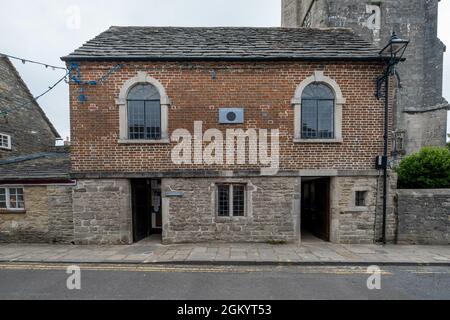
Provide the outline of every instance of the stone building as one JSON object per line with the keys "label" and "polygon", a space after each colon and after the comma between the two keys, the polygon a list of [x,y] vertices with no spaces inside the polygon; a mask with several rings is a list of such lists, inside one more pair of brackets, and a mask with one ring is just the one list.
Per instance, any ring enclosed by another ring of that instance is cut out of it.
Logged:
{"label": "stone building", "polygon": [[41,108],[34,99],[28,88],[13,65],[7,57],[0,55],[0,159],[45,151],[54,146],[59,134],[49,120]]}
{"label": "stone building", "polygon": [[31,94],[27,87],[10,61],[5,57],[0,56],[0,242],[73,242],[72,201],[72,187],[74,183],[69,178],[70,161],[68,151],[64,148],[55,148],[55,142],[59,135]]}
{"label": "stone building", "polygon": [[443,54],[446,50],[444,44],[437,38],[438,12],[438,0],[384,0],[380,1],[366,0],[282,0],[282,26],[287,27],[347,27],[353,29],[356,33],[380,48],[387,44],[394,30],[400,37],[410,39],[410,45],[406,53],[406,60],[398,69],[402,82],[402,88],[398,90],[397,106],[395,106],[393,155],[397,158],[416,151],[425,146],[443,146],[446,142],[448,103],[442,96],[443,62]]}
{"label": "stone building", "polygon": [[[336,243],[372,243],[379,239],[379,171],[375,170],[375,157],[383,153],[383,103],[374,98],[374,82],[384,69],[377,48],[348,29],[248,28],[196,28],[112,27],[63,59],[71,72],[70,95],[72,139],[71,150],[71,177],[78,180],[73,192],[74,242],[81,244],[129,244],[153,234],[162,234],[163,243],[215,241],[266,242],[298,242],[309,234]],[[389,234],[391,240],[395,233],[392,203],[390,199]]]}
{"label": "stone building", "polygon": [[56,148],[52,151],[33,154],[0,160],[0,242],[55,243],[71,243],[73,239],[72,198],[72,190],[74,183],[69,176],[70,161],[68,152],[63,148]]}

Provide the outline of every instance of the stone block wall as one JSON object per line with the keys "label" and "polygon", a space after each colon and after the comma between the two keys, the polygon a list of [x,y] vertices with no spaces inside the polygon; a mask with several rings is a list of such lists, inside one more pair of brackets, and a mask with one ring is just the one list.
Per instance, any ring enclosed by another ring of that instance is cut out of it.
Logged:
{"label": "stone block wall", "polygon": [[54,243],[71,243],[74,239],[74,235],[72,193],[73,186],[48,186],[47,189],[48,198],[49,232],[49,240]]}
{"label": "stone block wall", "polygon": [[73,191],[73,212],[74,234],[74,240],[76,244],[132,244],[132,220],[131,197],[131,188],[129,180],[124,179],[110,180],[92,179],[94,180],[79,180]]}
{"label": "stone block wall", "polygon": [[0,212],[0,242],[13,243],[52,243],[56,242],[63,243],[70,243],[73,239],[72,209],[71,198],[71,187],[67,186],[24,186],[25,212],[15,213],[4,211]]}
{"label": "stone block wall", "polygon": [[0,149],[0,159],[22,155],[47,151],[54,146],[58,134],[39,105],[35,103],[32,95],[15,68],[8,58],[4,57],[0,57],[0,91],[3,95],[0,98],[0,111],[7,112],[7,116],[1,116],[0,121],[0,133],[11,135],[12,149],[10,150]]}
{"label": "stone block wall", "polygon": [[426,146],[442,146],[446,140],[447,126],[447,110],[436,110],[424,113],[413,113],[404,115],[407,128],[408,127],[412,129],[407,132],[406,141],[407,139],[407,145],[406,152],[409,154],[417,151]]}
{"label": "stone block wall", "polygon": [[[371,244],[378,242],[382,239],[382,208],[383,180],[381,176],[361,176],[357,177],[336,177],[331,179],[331,242],[335,243],[354,244]],[[386,231],[386,238],[389,243],[395,243],[397,232],[397,218],[395,198],[396,198],[396,189],[397,177],[392,171],[389,175],[389,183],[387,208]],[[358,191],[367,191],[366,203],[366,207],[355,207],[355,193]]]}
{"label": "stone block wall", "polygon": [[[377,177],[334,177],[331,182],[331,242],[336,243],[374,243],[375,234],[377,199]],[[355,202],[355,193],[358,191],[367,191],[366,203],[366,207],[356,207]]]}
{"label": "stone block wall", "polygon": [[450,244],[450,189],[445,189],[441,190],[397,190],[398,200],[398,242],[401,244],[441,245],[446,245]]}
{"label": "stone block wall", "polygon": [[[293,242],[298,240],[298,236],[300,205],[300,178],[293,178],[261,177],[248,179],[244,178],[235,179],[230,178],[214,179],[199,178],[195,179],[163,179],[163,194],[174,190],[183,192],[183,197],[177,198],[164,197],[163,202],[163,242],[168,243],[217,241],[222,242]],[[247,212],[246,217],[225,218],[216,216],[216,183],[245,183],[247,187]]]}

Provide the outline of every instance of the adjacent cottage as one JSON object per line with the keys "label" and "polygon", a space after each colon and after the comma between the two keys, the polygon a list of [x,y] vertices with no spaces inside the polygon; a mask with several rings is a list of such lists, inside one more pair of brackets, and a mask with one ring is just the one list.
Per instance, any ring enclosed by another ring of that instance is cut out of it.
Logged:
{"label": "adjacent cottage", "polygon": [[[154,234],[162,234],[163,243],[215,241],[238,242],[298,242],[311,236],[337,243],[372,243],[380,238],[379,171],[375,170],[375,158],[383,153],[384,106],[375,97],[375,82],[385,67],[376,48],[347,29],[120,27],[112,27],[63,59],[71,71],[70,94],[72,138],[71,153],[71,176],[78,181],[73,194],[74,241],[81,244],[129,244]],[[389,238],[395,235],[393,214],[389,210]]]}
{"label": "adjacent cottage", "polygon": [[55,148],[55,142],[59,135],[31,94],[29,90],[8,58],[0,56],[0,242],[24,242],[37,243],[62,242],[69,243],[73,241],[72,202],[72,187],[75,183],[69,178],[70,161],[68,148]]}
{"label": "adjacent cottage", "polygon": [[56,139],[60,138],[58,133],[47,117],[42,109],[34,99],[28,88],[11,62],[8,58],[0,55],[0,159],[3,159],[47,150],[50,146],[54,146]]}

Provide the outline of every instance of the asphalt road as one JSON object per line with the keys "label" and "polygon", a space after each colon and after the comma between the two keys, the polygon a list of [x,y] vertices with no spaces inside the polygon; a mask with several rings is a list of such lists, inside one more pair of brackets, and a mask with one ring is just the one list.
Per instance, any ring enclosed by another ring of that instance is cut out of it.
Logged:
{"label": "asphalt road", "polygon": [[152,266],[89,265],[81,266],[81,290],[67,290],[67,283],[68,276],[66,266],[57,265],[1,264],[0,269],[0,300],[29,299],[69,299],[129,299],[210,300],[267,300],[278,299],[297,300],[326,299],[356,299],[360,300],[383,299],[393,300],[404,299],[450,299],[450,267],[383,267],[381,277],[381,290],[368,290],[367,285],[368,276],[366,267],[233,267],[206,266],[198,267]]}

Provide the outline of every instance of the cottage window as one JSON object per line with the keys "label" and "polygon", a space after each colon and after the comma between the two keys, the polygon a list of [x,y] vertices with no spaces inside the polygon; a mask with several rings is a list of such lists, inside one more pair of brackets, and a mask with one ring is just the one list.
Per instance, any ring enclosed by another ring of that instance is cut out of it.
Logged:
{"label": "cottage window", "polygon": [[20,211],[25,209],[24,196],[23,188],[0,188],[0,209],[14,210],[18,210]]}
{"label": "cottage window", "polygon": [[217,209],[219,217],[241,217],[245,216],[246,206],[246,186],[239,184],[222,184],[217,186]]}
{"label": "cottage window", "polygon": [[0,132],[0,149],[12,150],[11,149],[11,136],[6,134],[1,134]]}
{"label": "cottage window", "polygon": [[157,89],[152,84],[138,84],[131,89],[128,95],[127,103],[128,105],[128,135],[130,140],[157,140],[161,139],[161,114],[160,95]]}
{"label": "cottage window", "polygon": [[302,112],[301,116],[302,128],[302,139],[334,139],[334,95],[330,88],[323,84],[319,83],[314,83],[306,87],[302,96]]}

